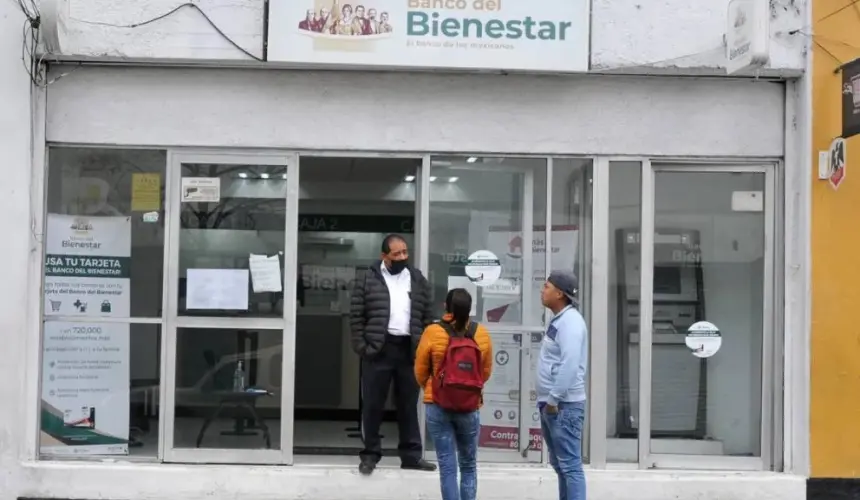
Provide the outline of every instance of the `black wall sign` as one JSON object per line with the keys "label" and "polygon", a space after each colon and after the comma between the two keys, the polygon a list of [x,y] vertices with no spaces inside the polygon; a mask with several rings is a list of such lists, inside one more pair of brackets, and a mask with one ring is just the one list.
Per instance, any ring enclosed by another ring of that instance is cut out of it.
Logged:
{"label": "black wall sign", "polygon": [[860,59],[857,59],[844,65],[842,69],[842,137],[847,138],[855,135],[860,134]]}

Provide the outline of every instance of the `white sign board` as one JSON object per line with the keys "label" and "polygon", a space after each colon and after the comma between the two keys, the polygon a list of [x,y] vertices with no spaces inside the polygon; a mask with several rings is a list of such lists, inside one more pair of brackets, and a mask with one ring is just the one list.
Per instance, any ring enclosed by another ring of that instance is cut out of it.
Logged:
{"label": "white sign board", "polygon": [[362,67],[444,68],[571,72],[588,72],[590,29],[590,0],[402,0],[370,0],[366,3],[334,0],[273,0],[270,4],[268,35],[268,61]]}
{"label": "white sign board", "polygon": [[129,217],[90,217],[49,214],[47,222],[47,235],[44,292],[46,316],[74,316],[92,319],[74,322],[46,321],[44,327],[42,383],[41,452],[50,455],[99,455],[128,453],[130,397],[129,324],[99,322],[99,317],[130,317],[131,221]]}
{"label": "white sign board", "polygon": [[728,7],[726,43],[726,66],[727,74],[731,75],[749,69],[763,66],[769,62],[769,38],[770,3],[764,0],[731,0]]}
{"label": "white sign board", "polygon": [[181,180],[181,202],[203,202],[216,203],[220,201],[220,178],[216,177],[210,178],[183,177]]}

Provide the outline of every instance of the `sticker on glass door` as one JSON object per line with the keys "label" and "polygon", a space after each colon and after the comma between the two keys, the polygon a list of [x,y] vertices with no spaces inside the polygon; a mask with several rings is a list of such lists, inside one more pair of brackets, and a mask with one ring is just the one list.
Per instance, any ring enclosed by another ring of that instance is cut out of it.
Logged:
{"label": "sticker on glass door", "polygon": [[718,352],[721,347],[721,334],[718,328],[712,323],[705,321],[700,321],[689,327],[685,342],[687,346],[691,349],[693,355],[700,358],[709,358]]}
{"label": "sticker on glass door", "polygon": [[220,189],[221,179],[217,177],[208,178],[188,177],[181,178],[181,202],[185,203],[190,202],[216,203],[220,201]]}

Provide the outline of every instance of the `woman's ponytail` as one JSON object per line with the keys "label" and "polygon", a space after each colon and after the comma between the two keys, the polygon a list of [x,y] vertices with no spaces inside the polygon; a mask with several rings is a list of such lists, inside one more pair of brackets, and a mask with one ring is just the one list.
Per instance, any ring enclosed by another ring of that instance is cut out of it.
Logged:
{"label": "woman's ponytail", "polygon": [[459,333],[464,332],[469,321],[471,312],[472,302],[472,298],[468,291],[462,288],[457,288],[449,291],[446,297],[445,306],[448,313],[452,314],[453,320],[454,330]]}

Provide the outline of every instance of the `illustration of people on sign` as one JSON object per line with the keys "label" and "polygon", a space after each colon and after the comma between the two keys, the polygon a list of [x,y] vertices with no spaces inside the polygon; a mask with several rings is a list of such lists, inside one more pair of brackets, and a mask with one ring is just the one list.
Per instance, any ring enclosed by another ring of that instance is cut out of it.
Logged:
{"label": "illustration of people on sign", "polygon": [[359,4],[353,5],[348,3],[340,6],[339,0],[333,0],[330,8],[321,8],[318,13],[314,8],[307,9],[305,18],[297,24],[300,31],[340,37],[367,36],[390,34],[393,30],[388,12],[380,12],[375,8]]}

